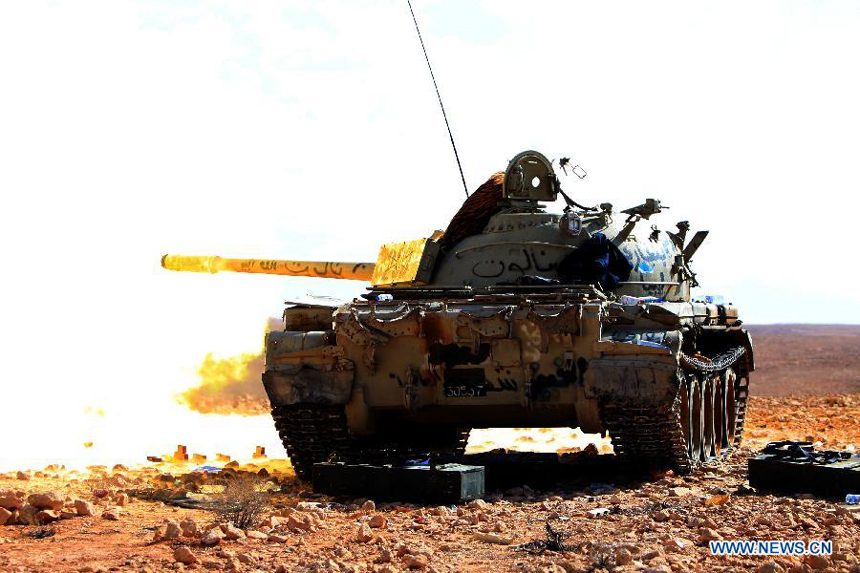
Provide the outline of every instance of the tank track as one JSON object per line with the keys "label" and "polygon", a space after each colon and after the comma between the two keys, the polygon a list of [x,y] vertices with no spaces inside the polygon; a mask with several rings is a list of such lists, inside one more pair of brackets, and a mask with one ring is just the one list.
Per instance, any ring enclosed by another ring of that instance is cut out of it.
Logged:
{"label": "tank track", "polygon": [[[672,405],[662,408],[642,408],[604,404],[601,409],[603,422],[611,437],[615,453],[619,456],[649,466],[668,466],[681,473],[690,473],[703,461],[690,458],[681,420],[681,393],[678,391]],[[746,417],[748,393],[748,377],[745,372],[735,380],[735,429],[732,444],[720,452],[718,458],[709,458],[705,463],[729,456],[741,444]],[[744,352],[733,352],[733,357],[722,365],[721,374],[742,356]],[[688,382],[684,379],[679,384]]]}
{"label": "tank track", "polygon": [[429,444],[426,440],[407,439],[388,442],[381,437],[360,439],[350,435],[343,406],[293,405],[276,407],[272,411],[275,426],[298,477],[310,481],[314,463],[330,461],[333,457],[343,461],[366,463],[396,463],[407,459],[425,456],[430,452],[441,450],[461,456],[465,450],[470,431],[460,429]]}
{"label": "tank track", "polygon": [[668,465],[683,473],[689,473],[695,467],[689,458],[680,419],[680,401],[677,397],[675,403],[669,410],[657,411],[652,409],[611,406],[605,406],[602,411],[604,425],[609,431],[615,453],[620,457],[639,461],[651,466]]}
{"label": "tank track", "polygon": [[302,479],[311,479],[313,464],[328,461],[333,454],[345,452],[349,448],[350,440],[346,418],[341,406],[302,405],[278,406],[272,410],[275,426],[296,473]]}
{"label": "tank track", "polygon": [[748,374],[738,378],[735,391],[736,411],[736,417],[734,441],[729,453],[735,449],[739,448],[742,441],[745,424],[745,419],[747,410],[749,390],[749,383]]}

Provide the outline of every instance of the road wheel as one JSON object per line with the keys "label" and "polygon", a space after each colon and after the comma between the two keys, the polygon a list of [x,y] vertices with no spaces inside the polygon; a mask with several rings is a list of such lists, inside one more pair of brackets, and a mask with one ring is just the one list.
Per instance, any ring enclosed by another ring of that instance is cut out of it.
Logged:
{"label": "road wheel", "polygon": [[697,375],[691,376],[690,391],[691,398],[690,433],[690,438],[689,457],[692,463],[696,464],[704,458],[703,444],[705,417],[704,410],[704,390],[702,379]]}
{"label": "road wheel", "polygon": [[706,376],[703,382],[703,413],[704,419],[703,423],[702,456],[702,461],[706,462],[713,459],[716,454],[716,427],[718,423],[715,406],[716,402],[716,380],[714,376]]}
{"label": "road wheel", "polygon": [[693,406],[693,396],[691,392],[691,386],[694,380],[693,376],[685,376],[681,381],[679,389],[679,414],[682,433],[688,457],[692,460],[693,444],[692,428],[693,424],[692,419]]}

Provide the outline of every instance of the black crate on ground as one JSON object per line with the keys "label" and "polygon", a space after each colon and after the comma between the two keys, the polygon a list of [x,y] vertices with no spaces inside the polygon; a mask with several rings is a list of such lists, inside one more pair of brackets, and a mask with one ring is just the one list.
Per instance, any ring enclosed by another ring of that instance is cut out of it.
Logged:
{"label": "black crate on ground", "polygon": [[833,498],[844,497],[847,493],[860,493],[860,455],[843,452],[814,451],[809,442],[778,442],[769,444],[761,454],[748,460],[749,480],[752,488],[790,493],[811,493]]}
{"label": "black crate on ground", "polygon": [[434,466],[424,465],[391,466],[381,465],[336,463],[315,463],[313,471],[313,487],[315,492],[335,496],[367,497],[376,500],[415,502],[454,503],[482,498],[485,492],[484,467],[470,466],[453,463]]}

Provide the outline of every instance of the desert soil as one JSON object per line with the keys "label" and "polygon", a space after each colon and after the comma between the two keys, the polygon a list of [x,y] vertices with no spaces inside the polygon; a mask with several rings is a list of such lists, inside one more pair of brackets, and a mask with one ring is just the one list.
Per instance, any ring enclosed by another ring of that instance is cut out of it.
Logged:
{"label": "desert soil", "polygon": [[750,382],[752,394],[763,396],[784,396],[798,394],[860,393],[860,325],[817,325],[787,324],[783,325],[757,325],[747,326],[752,335],[755,352],[756,371]]}
{"label": "desert soil", "polygon": [[[151,464],[137,468],[95,467],[83,473],[56,468],[0,474],[0,506],[39,505],[56,508],[34,520],[23,507],[10,517],[0,509],[0,533],[0,571],[172,571],[185,569],[239,571],[554,571],[831,571],[860,573],[860,513],[834,499],[753,491],[747,481],[746,460],[770,439],[808,439],[829,450],[860,445],[860,406],[857,328],[826,327],[816,335],[785,334],[783,326],[771,335],[788,339],[769,342],[767,333],[755,332],[761,380],[754,379],[745,443],[733,457],[685,477],[668,473],[633,476],[617,475],[612,484],[586,470],[578,479],[539,490],[526,485],[489,492],[485,499],[455,506],[429,506],[318,496],[297,479],[286,461],[273,460],[227,469],[223,473],[258,476],[267,491],[260,521],[242,531],[227,526],[213,510],[179,508],[159,500],[183,489],[205,494],[217,491],[217,474],[190,473],[193,465]],[[708,539],[833,540],[833,555],[826,557],[718,557],[710,554]],[[561,547],[539,549],[548,539],[547,525],[564,538]],[[815,350],[820,360],[809,359]]]}

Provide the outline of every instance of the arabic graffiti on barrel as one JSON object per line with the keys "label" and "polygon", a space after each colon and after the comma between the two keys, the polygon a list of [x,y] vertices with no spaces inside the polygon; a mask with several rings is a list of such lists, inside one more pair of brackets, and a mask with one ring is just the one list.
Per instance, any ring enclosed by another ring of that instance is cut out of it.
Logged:
{"label": "arabic graffiti on barrel", "polygon": [[340,277],[343,273],[343,265],[340,263],[325,261],[327,262],[315,262],[305,263],[297,261],[283,261],[282,264],[284,270],[288,273],[294,275],[325,277]]}

